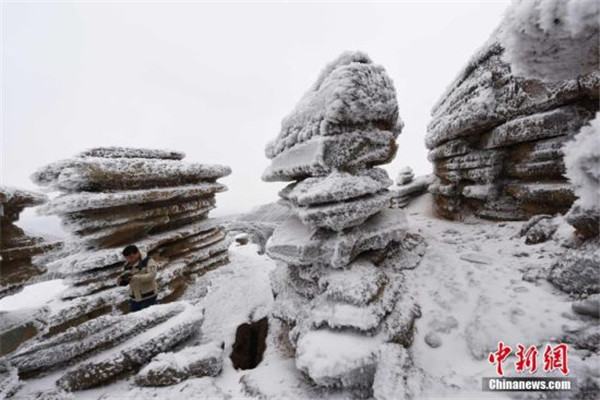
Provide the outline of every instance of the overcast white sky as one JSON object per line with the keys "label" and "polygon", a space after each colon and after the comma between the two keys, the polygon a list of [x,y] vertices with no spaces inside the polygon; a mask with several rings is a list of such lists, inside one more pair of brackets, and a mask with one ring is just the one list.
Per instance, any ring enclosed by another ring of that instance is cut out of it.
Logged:
{"label": "overcast white sky", "polygon": [[111,2],[2,2],[2,103],[1,184],[35,189],[28,178],[37,168],[95,146],[127,146],[184,150],[188,161],[230,165],[234,173],[222,181],[230,187],[228,192],[218,195],[216,215],[244,211],[253,206],[275,200],[281,184],[261,182],[260,177],[268,162],[264,155],[264,145],[278,134],[281,119],[289,112],[328,62],[345,50],[363,50],[386,68],[396,85],[401,117],[405,123],[396,159],[387,168],[393,179],[401,166],[410,165],[418,175],[431,172],[423,141],[431,107],[469,58],[497,26],[509,1],[358,3],[291,3]]}

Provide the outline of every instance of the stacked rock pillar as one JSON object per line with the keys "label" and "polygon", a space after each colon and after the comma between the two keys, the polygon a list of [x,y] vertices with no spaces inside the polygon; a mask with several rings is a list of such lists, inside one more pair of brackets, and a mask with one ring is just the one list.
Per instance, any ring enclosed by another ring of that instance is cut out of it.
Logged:
{"label": "stacked rock pillar", "polygon": [[293,181],[279,193],[295,214],[275,230],[267,245],[267,254],[279,263],[272,276],[272,286],[276,297],[273,315],[290,329],[289,339],[296,352],[296,366],[319,386],[345,388],[364,395],[371,395],[381,348],[386,343],[394,343],[402,349],[410,345],[414,321],[419,312],[401,270],[415,267],[424,251],[424,243],[421,237],[410,232],[403,211],[389,209],[390,192],[386,189],[393,183],[384,170],[374,166],[392,161],[396,151],[395,140],[402,128],[393,84],[383,68],[361,53],[345,53],[325,68],[318,80],[301,100],[295,110],[283,120],[281,133],[267,148],[267,156],[273,161],[262,177],[267,181]]}

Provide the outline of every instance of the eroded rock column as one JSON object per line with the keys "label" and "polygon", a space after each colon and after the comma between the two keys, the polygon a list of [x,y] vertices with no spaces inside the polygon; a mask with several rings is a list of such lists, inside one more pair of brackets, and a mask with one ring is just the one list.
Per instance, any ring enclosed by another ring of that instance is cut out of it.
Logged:
{"label": "eroded rock column", "polygon": [[403,351],[411,344],[414,320],[420,313],[401,270],[417,266],[425,247],[423,239],[410,231],[403,211],[388,209],[391,193],[386,189],[393,183],[383,169],[374,167],[392,160],[396,151],[395,140],[401,130],[394,85],[382,67],[375,64],[364,53],[344,53],[325,68],[316,82],[282,123],[281,133],[267,147],[267,156],[273,161],[262,177],[267,181],[293,181],[279,193],[295,214],[275,230],[267,245],[267,254],[280,262],[272,277],[272,285],[276,298],[273,314],[291,329],[289,338],[296,353],[296,366],[319,386],[348,388],[362,395],[371,395],[382,343],[394,343]]}

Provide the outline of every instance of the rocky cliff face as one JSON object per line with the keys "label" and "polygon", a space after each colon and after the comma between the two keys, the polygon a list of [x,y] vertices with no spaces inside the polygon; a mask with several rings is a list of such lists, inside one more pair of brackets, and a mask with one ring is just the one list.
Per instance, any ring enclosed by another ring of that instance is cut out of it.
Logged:
{"label": "rocky cliff face", "polygon": [[436,181],[429,189],[434,194],[437,213],[448,219],[463,220],[472,216],[494,220],[524,220],[538,214],[566,213],[575,200],[572,186],[564,176],[565,170],[562,149],[563,144],[574,137],[581,127],[590,121],[599,107],[600,75],[597,71],[560,80],[544,81],[532,78],[514,76],[504,56],[505,48],[499,41],[497,32],[471,60],[434,107],[426,138],[426,145],[430,149],[429,158],[433,163]]}
{"label": "rocky cliff face", "polygon": [[[52,276],[63,279],[70,286],[61,295],[62,305],[47,309],[43,308],[29,318],[2,318],[15,323],[0,327],[3,338],[24,327],[30,327],[33,333],[22,340],[34,337],[49,340],[71,327],[79,327],[88,322],[92,324],[100,316],[128,311],[127,288],[116,286],[116,278],[121,274],[123,261],[121,250],[125,245],[136,244],[140,250],[149,254],[158,264],[159,303],[167,303],[178,299],[184,292],[189,282],[198,275],[227,262],[229,241],[224,230],[215,220],[208,218],[209,211],[215,207],[215,194],[227,189],[215,180],[231,173],[228,167],[183,162],[184,153],[155,150],[120,148],[101,148],[86,151],[71,159],[56,162],[40,169],[31,177],[36,183],[61,191],[61,195],[46,203],[39,211],[44,214],[57,215],[74,237],[60,250],[46,255],[42,261]],[[110,340],[101,347],[106,348],[115,344]],[[53,356],[45,361],[53,366]],[[87,331],[79,336],[83,338],[88,335]],[[105,318],[98,321],[113,321]]]}
{"label": "rocky cliff face", "polygon": [[374,64],[363,53],[345,53],[325,68],[318,80],[301,100],[295,110],[283,120],[281,134],[267,146],[267,156],[273,160],[262,178],[269,180],[293,181],[280,192],[280,197],[289,205],[293,215],[276,228],[267,245],[267,255],[280,262],[272,277],[272,286],[276,297],[273,315],[290,328],[289,339],[296,352],[296,366],[318,386],[346,388],[362,395],[371,395],[382,344],[393,343],[403,355],[411,342],[414,321],[420,313],[401,270],[417,266],[425,247],[423,239],[410,231],[403,211],[388,209],[391,194],[387,188],[393,183],[385,171],[373,166],[389,162],[396,153],[395,140],[401,129],[393,84],[382,67]]}
{"label": "rocky cliff face", "polygon": [[0,298],[17,290],[30,278],[43,273],[44,269],[32,264],[32,257],[60,246],[58,242],[49,243],[40,238],[27,236],[22,229],[14,224],[19,218],[19,214],[27,207],[39,206],[49,200],[44,194],[1,186],[0,191]]}

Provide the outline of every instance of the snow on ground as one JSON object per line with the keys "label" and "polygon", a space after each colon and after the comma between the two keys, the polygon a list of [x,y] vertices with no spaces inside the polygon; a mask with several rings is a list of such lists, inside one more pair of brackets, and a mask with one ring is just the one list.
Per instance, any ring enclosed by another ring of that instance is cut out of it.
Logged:
{"label": "snow on ground", "polygon": [[16,294],[0,299],[0,312],[17,310],[22,309],[40,308],[48,304],[48,303],[58,301],[59,295],[69,287],[62,279],[56,279],[25,286],[23,290]]}
{"label": "snow on ground", "polygon": [[[481,392],[481,377],[495,377],[495,367],[487,361],[488,352],[495,351],[499,340],[515,349],[518,342],[525,346],[542,345],[561,336],[564,330],[582,326],[584,322],[572,312],[568,296],[554,288],[543,278],[534,282],[522,280],[524,273],[531,277],[538,271],[551,265],[554,259],[565,250],[553,241],[533,246],[524,245],[524,238],[515,236],[524,222],[466,224],[430,218],[421,213],[427,209],[422,202],[414,206],[420,213],[409,216],[411,223],[422,231],[428,242],[428,250],[420,265],[415,270],[407,271],[406,278],[417,286],[422,315],[416,324],[416,334],[412,349],[415,364],[424,372],[426,384],[421,395],[425,398],[434,397],[461,398],[507,397],[507,393]],[[514,370],[513,360],[505,362],[505,370]],[[425,340],[440,345],[435,348],[428,345]]]}
{"label": "snow on ground", "polygon": [[[428,242],[427,252],[417,269],[405,272],[407,281],[416,285],[422,316],[416,323],[416,332],[411,351],[422,384],[419,398],[508,398],[508,393],[481,392],[481,378],[495,376],[495,366],[486,361],[488,353],[495,350],[499,339],[515,349],[517,344],[540,346],[561,336],[565,329],[574,329],[585,324],[585,320],[573,313],[567,296],[543,280],[534,278],[542,268],[547,268],[563,250],[555,241],[529,246],[517,234],[524,222],[490,223],[480,222],[468,224],[437,219],[430,214],[431,196],[425,195],[407,209],[411,226],[425,236]],[[200,342],[205,343],[216,340],[225,342],[223,374],[215,378],[194,378],[166,388],[143,388],[135,386],[132,378],[99,388],[73,393],[72,399],[130,398],[134,399],[267,397],[272,398],[348,398],[344,394],[317,390],[305,382],[296,367],[290,352],[282,348],[276,321],[270,320],[266,351],[262,362],[253,370],[235,371],[229,358],[237,326],[250,320],[255,321],[268,314],[273,301],[268,275],[276,264],[266,256],[257,254],[257,246],[232,244],[229,264],[207,273],[196,282],[185,295],[186,299],[201,298],[200,303],[205,309],[205,319],[201,332]],[[505,362],[505,370],[514,370],[512,362]],[[36,385],[35,380],[26,385]]]}

